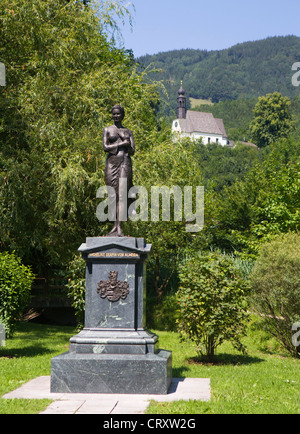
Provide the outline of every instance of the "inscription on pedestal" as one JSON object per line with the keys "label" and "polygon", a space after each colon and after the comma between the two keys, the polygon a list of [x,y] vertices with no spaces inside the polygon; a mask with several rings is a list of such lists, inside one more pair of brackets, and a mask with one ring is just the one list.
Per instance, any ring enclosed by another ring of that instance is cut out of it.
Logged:
{"label": "inscription on pedestal", "polygon": [[114,258],[112,259],[121,258],[126,258],[131,259],[129,258],[138,259],[140,258],[140,255],[136,253],[132,252],[96,252],[98,253],[93,253],[89,254],[89,258]]}

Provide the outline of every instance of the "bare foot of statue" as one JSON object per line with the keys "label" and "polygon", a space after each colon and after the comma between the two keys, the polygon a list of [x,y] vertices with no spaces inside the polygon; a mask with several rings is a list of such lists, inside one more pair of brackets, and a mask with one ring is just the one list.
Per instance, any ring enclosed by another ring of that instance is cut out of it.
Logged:
{"label": "bare foot of statue", "polygon": [[117,236],[120,237],[124,237],[124,234],[122,232],[121,227],[118,227],[117,230]]}
{"label": "bare foot of statue", "polygon": [[106,236],[109,237],[124,237],[124,233],[123,235],[120,225],[116,224],[115,223],[112,229]]}

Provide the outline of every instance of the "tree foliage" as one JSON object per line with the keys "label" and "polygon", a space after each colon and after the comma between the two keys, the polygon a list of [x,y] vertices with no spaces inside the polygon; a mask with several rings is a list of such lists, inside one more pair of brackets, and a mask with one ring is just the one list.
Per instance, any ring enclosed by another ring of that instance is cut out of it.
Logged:
{"label": "tree foliage", "polygon": [[255,163],[242,180],[237,181],[229,187],[225,187],[220,194],[214,196],[214,219],[207,222],[204,232],[214,246],[233,252],[242,250],[246,253],[257,254],[262,243],[281,233],[294,232],[300,229],[299,211],[300,207],[299,182],[300,171],[299,166],[300,145],[299,141],[289,140],[282,140],[270,146],[263,151],[263,160]]}
{"label": "tree foliage", "polygon": [[293,344],[292,339],[293,332],[292,330],[293,324],[300,321],[300,237],[299,233],[288,233],[278,237],[270,242],[262,246],[250,277],[251,284],[253,289],[252,299],[254,308],[262,317],[263,323],[266,329],[294,356],[299,356],[299,348]]}
{"label": "tree foliage", "polygon": [[283,137],[287,137],[294,128],[294,123],[290,109],[291,102],[289,98],[283,96],[277,92],[272,93],[274,94],[269,94],[264,97],[260,97],[253,111],[254,118],[250,124],[250,129],[253,141],[260,147],[263,147],[268,145]]}
{"label": "tree foliage", "polygon": [[196,156],[203,179],[203,185],[207,188],[211,188],[216,191],[221,191],[224,187],[233,185],[235,181],[243,179],[254,165],[262,160],[263,155],[256,147],[252,147],[239,144],[233,148],[223,147],[216,144],[211,144],[207,145],[199,144],[197,148]]}
{"label": "tree foliage", "polygon": [[2,252],[0,255],[0,322],[4,325],[7,337],[10,338],[13,334],[17,322],[22,312],[27,306],[30,300],[31,286],[34,279],[34,275],[29,267],[26,267],[14,253]]}
{"label": "tree foliage", "polygon": [[76,318],[78,328],[82,329],[84,325],[85,301],[85,263],[84,259],[80,256],[76,254],[72,260],[68,265],[67,271],[68,273],[67,294],[71,302],[72,307],[74,310]]}

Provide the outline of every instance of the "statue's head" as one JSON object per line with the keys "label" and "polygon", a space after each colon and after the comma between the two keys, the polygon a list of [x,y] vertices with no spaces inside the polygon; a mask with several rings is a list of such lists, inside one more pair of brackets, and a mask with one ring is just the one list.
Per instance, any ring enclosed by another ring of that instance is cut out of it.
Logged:
{"label": "statue's head", "polygon": [[124,108],[120,105],[115,105],[112,109],[112,114],[113,114],[118,111],[120,112],[122,120],[123,120],[123,119],[125,116],[125,112]]}

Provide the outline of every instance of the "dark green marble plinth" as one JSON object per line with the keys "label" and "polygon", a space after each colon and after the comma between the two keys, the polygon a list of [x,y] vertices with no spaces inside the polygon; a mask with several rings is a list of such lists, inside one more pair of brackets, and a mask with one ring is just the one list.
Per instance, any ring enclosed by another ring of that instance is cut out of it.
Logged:
{"label": "dark green marble plinth", "polygon": [[77,354],[69,352],[53,358],[51,362],[51,392],[80,393],[107,393],[130,394],[167,394],[169,388],[172,380],[171,369],[172,362],[171,353],[160,349],[156,354],[150,353],[143,355],[130,355],[126,354],[122,355],[106,354],[99,355],[93,354]]}
{"label": "dark green marble plinth", "polygon": [[76,393],[113,393],[136,394],[166,394],[172,380],[172,353],[158,348],[158,336],[145,329],[145,262],[152,246],[146,245],[143,239],[126,237],[120,238],[96,237],[87,239],[80,249],[86,263],[85,327],[81,332],[70,339],[70,351],[51,359],[51,392]]}

